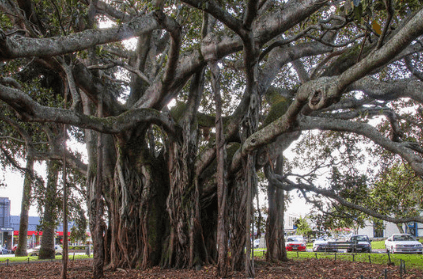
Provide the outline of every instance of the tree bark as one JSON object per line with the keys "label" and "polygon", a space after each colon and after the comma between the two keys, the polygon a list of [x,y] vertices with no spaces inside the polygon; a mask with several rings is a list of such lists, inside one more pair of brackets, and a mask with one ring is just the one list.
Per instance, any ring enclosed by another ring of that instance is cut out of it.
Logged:
{"label": "tree bark", "polygon": [[218,211],[217,237],[218,253],[218,261],[217,272],[219,277],[226,278],[228,274],[228,242],[227,244],[228,235],[226,222],[227,208],[226,210],[227,202],[227,192],[226,167],[225,163],[226,159],[226,151],[225,140],[223,132],[222,107],[222,102],[220,92],[220,71],[216,60],[209,63],[212,74],[212,84],[216,107],[216,115],[215,119],[216,127],[216,152],[217,168],[216,175],[217,189]]}
{"label": "tree bark", "polygon": [[[284,190],[279,188],[274,185],[269,181],[268,192],[268,206],[269,214],[267,222],[266,235],[266,241],[267,247],[266,260],[271,262],[280,261],[286,261],[288,260],[286,251],[285,247],[284,234],[284,217],[285,201]],[[277,159],[276,163],[275,172],[283,176],[283,155],[281,154]],[[271,166],[267,166],[268,168]]]}
{"label": "tree bark", "polygon": [[[103,177],[103,142],[102,133],[98,131],[97,148],[97,173],[96,178],[94,198],[95,202],[95,228],[93,237],[94,247],[93,279],[101,278],[105,275],[103,274],[104,260],[104,254],[103,221],[103,203],[102,199]],[[101,118],[103,115],[103,106],[101,98],[98,105],[98,116]]]}
{"label": "tree bark", "polygon": [[[63,177],[62,176],[63,188],[63,201],[62,205],[63,213],[63,250],[62,261],[63,265],[62,270],[62,279],[66,279],[67,278],[68,252],[68,217],[67,219],[68,210],[67,205],[68,201],[67,176],[66,153],[66,147],[67,133],[66,129],[67,125],[63,125],[63,167],[62,171]],[[65,104],[66,102],[66,96],[65,98]]]}
{"label": "tree bark", "polygon": [[22,200],[21,209],[18,246],[15,253],[16,256],[27,256],[27,248],[28,240],[27,236],[28,232],[28,217],[29,208],[31,204],[31,196],[33,180],[33,174],[34,160],[32,155],[32,151],[30,147],[28,147],[26,159],[27,160],[26,165],[26,169],[24,179],[24,183]]}
{"label": "tree bark", "polygon": [[54,240],[57,215],[57,200],[56,195],[58,174],[59,170],[57,165],[54,161],[50,160],[47,163],[47,172],[48,176],[47,181],[46,194],[44,212],[42,227],[43,235],[41,239],[41,246],[39,254],[39,259],[54,259],[55,257]]}
{"label": "tree bark", "polygon": [[400,233],[404,233],[404,231],[403,227],[401,223],[400,223],[396,224],[396,225]]}

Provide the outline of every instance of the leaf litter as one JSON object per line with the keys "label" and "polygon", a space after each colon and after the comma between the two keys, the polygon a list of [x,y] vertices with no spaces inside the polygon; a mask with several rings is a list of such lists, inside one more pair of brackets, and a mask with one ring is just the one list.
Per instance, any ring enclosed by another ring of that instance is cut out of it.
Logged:
{"label": "leaf litter", "polygon": [[[291,260],[287,262],[271,263],[260,260],[255,260],[255,278],[289,278],[296,279],[304,278],[319,279],[323,278],[338,279],[363,278],[367,279],[374,278],[385,278],[385,271],[389,279],[401,278],[412,279],[423,278],[423,270],[417,269],[407,269],[407,273],[401,276],[398,266],[391,266],[358,262],[338,261],[327,259],[308,259],[304,260]],[[104,274],[104,278],[111,278],[116,279],[120,278],[131,279],[139,278],[150,279],[156,278],[195,279],[202,279],[217,278],[217,270],[216,266],[211,265],[203,266],[200,270],[192,269],[164,269],[157,267],[153,267],[145,270],[129,269],[119,268],[115,270],[105,270]],[[54,262],[46,262],[18,264],[12,264],[8,266],[4,264],[0,265],[0,278],[4,279],[13,278],[25,279],[40,278],[46,279],[61,278],[62,263],[59,261]],[[92,278],[92,260],[78,260],[69,262],[67,278]],[[230,272],[228,278],[245,278],[244,272],[234,271],[236,272]]]}

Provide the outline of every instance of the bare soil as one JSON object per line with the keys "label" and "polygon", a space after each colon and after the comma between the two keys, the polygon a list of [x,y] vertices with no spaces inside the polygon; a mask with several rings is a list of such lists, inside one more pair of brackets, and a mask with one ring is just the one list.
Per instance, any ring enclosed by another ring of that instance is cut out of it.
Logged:
{"label": "bare soil", "polygon": [[[385,269],[389,279],[398,278],[408,279],[423,278],[423,270],[406,270],[406,274],[401,275],[398,266],[392,266],[353,262],[339,261],[324,259],[308,259],[306,260],[294,260],[284,263],[269,263],[258,260],[255,263],[256,278],[316,278],[320,279],[325,278],[335,279],[358,278],[385,278]],[[123,278],[127,279],[138,278],[175,278],[186,279],[193,278],[198,279],[213,278],[217,278],[215,266],[205,266],[200,270],[188,270],[162,269],[158,267],[151,268],[143,271],[139,270],[122,269],[114,270],[106,270],[104,274],[106,278]],[[61,273],[62,267],[61,262],[44,262],[40,263],[35,263],[15,264],[7,266],[4,264],[0,265],[0,278],[4,279],[9,278],[44,278],[48,279],[53,278],[61,278]],[[92,278],[92,260],[69,261],[67,278]],[[231,272],[229,278],[245,278],[244,272]]]}

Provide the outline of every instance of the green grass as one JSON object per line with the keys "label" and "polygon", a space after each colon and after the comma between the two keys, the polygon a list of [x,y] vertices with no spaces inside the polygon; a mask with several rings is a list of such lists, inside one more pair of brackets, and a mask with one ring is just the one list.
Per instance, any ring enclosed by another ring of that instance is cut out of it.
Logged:
{"label": "green grass", "polygon": [[[370,253],[360,253],[356,254],[348,253],[326,253],[304,252],[287,252],[290,259],[305,259],[309,258],[328,259],[335,259],[335,254],[337,260],[349,261],[364,262],[370,262],[376,264],[381,264],[386,265],[389,261],[388,254]],[[391,263],[392,261],[396,266],[400,266],[400,260],[403,260],[408,268],[416,268],[423,269],[423,256],[419,254],[390,254]]]}
{"label": "green grass", "polygon": [[384,245],[385,241],[383,240],[379,241],[372,241],[371,243],[372,249],[385,249],[385,243]]}
{"label": "green grass", "polygon": [[[0,264],[4,264],[8,259],[10,263],[19,262],[28,262],[28,258],[29,260],[29,262],[40,261],[52,261],[50,260],[40,260],[39,261],[38,256],[32,256],[16,257],[13,255],[9,256],[11,257],[1,257],[0,260]],[[75,258],[71,253],[69,256],[69,260],[78,259],[87,259],[90,258],[86,255],[75,255]],[[62,258],[62,256],[57,255],[55,258],[55,260],[61,260]]]}

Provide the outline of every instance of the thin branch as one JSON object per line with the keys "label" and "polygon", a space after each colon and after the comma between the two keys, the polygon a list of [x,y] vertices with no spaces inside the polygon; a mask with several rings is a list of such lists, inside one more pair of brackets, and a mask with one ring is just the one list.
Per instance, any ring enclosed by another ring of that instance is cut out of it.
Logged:
{"label": "thin branch", "polygon": [[393,13],[395,12],[393,7],[392,0],[384,0],[385,6],[386,6],[387,14],[388,16],[382,32],[381,36],[380,36],[377,44],[376,49],[380,49],[383,44],[383,41],[387,33],[387,31],[389,27],[393,17]]}
{"label": "thin branch", "polygon": [[323,130],[341,131],[350,132],[365,136],[386,149],[396,154],[398,154],[405,159],[419,176],[423,176],[423,161],[421,157],[417,155],[403,144],[398,142],[391,141],[383,135],[375,128],[369,124],[356,122],[337,119],[332,119],[330,122],[323,118],[303,116],[299,122],[299,129],[305,129],[309,130],[317,128]]}

